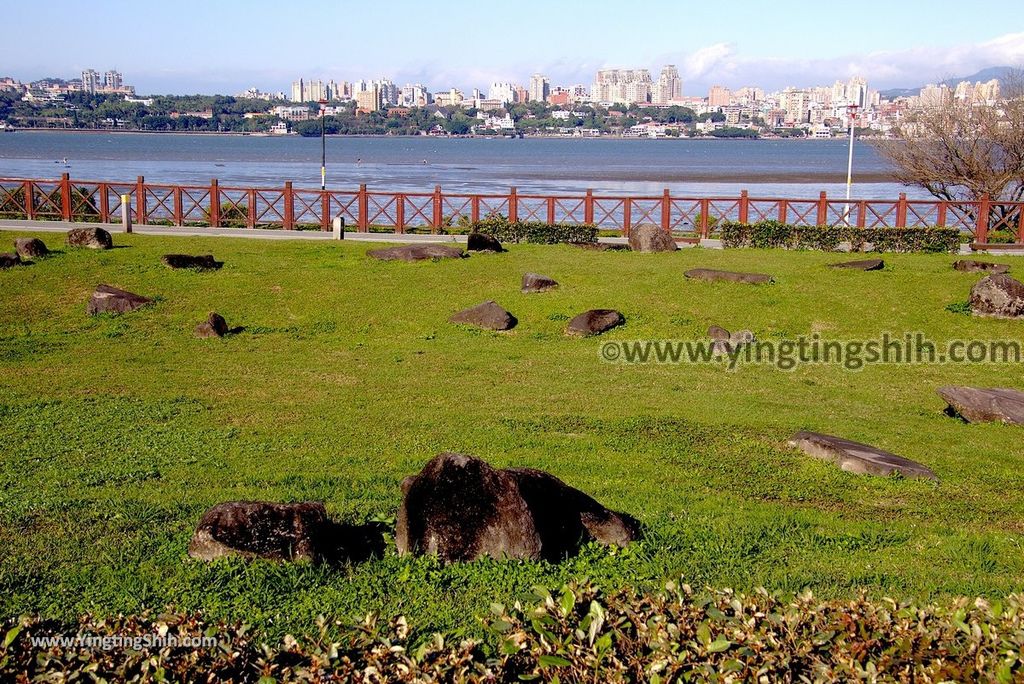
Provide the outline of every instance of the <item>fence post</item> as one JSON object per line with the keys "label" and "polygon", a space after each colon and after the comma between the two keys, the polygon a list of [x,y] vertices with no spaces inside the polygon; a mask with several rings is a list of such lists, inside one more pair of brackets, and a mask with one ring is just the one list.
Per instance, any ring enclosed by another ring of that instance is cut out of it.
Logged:
{"label": "fence post", "polygon": [[905,193],[900,193],[899,199],[897,204],[896,221],[896,228],[902,228],[906,226],[907,214],[907,199]]}
{"label": "fence post", "polygon": [[742,190],[740,195],[739,206],[739,223],[744,224],[749,223],[749,198],[747,190]]}
{"label": "fence post", "polygon": [[26,216],[27,220],[35,220],[35,215],[34,190],[34,185],[32,181],[26,180],[23,184],[23,191]]}
{"label": "fence post", "polygon": [[671,232],[671,200],[670,189],[664,189],[661,205],[661,229],[666,232]]}
{"label": "fence post", "polygon": [[70,178],[68,173],[62,174],[60,187],[62,218],[65,222],[69,222],[73,219],[72,211],[71,188]]}
{"label": "fence post", "polygon": [[786,224],[788,216],[788,201],[784,199],[779,201],[779,217],[778,219],[779,223]]}
{"label": "fence post", "polygon": [[556,201],[554,196],[552,196],[547,198],[547,224],[555,224],[555,211]]}
{"label": "fence post", "polygon": [[213,178],[211,181],[209,203],[209,219],[210,227],[214,228],[219,227],[220,221],[220,200],[218,180]]}
{"label": "fence post", "polygon": [[710,233],[709,229],[710,225],[709,215],[710,209],[710,200],[705,198],[700,200],[700,222],[699,229],[701,239],[707,239]]}
{"label": "fence post", "polygon": [[126,233],[132,233],[132,216],[130,200],[130,195],[124,193],[121,197],[121,219],[123,231]]}
{"label": "fence post", "polygon": [[321,231],[327,232],[332,230],[332,226],[330,214],[330,191],[325,189],[320,191],[321,193]]}
{"label": "fence post", "polygon": [[405,225],[405,195],[400,193],[395,195],[396,209],[396,224],[395,228],[397,234],[403,234]]}
{"label": "fence post", "polygon": [[948,204],[946,201],[939,201],[937,209],[937,226],[941,227],[945,227],[947,218]]}
{"label": "fence post", "polygon": [[176,226],[183,226],[183,214],[182,191],[181,186],[174,186],[172,191],[173,195],[173,202],[174,222]]}
{"label": "fence post", "polygon": [[631,220],[632,200],[628,197],[623,200],[623,236],[628,238],[631,230]]}
{"label": "fence post", "polygon": [[827,195],[825,191],[821,191],[818,202],[817,209],[816,226],[822,226],[826,225],[828,219],[827,214],[828,210]]}
{"label": "fence post", "polygon": [[858,228],[862,228],[866,227],[867,202],[864,200],[860,200],[858,203],[858,211],[856,224]]}
{"label": "fence post", "polygon": [[99,185],[100,200],[99,207],[101,223],[110,223],[109,206],[109,189],[107,183],[101,182]]}
{"label": "fence post", "polygon": [[592,189],[587,189],[584,201],[584,222],[589,225],[594,223],[594,198]]}
{"label": "fence post", "polygon": [[358,232],[368,232],[368,201],[367,188],[365,184],[359,185],[358,198]]}
{"label": "fence post", "polygon": [[248,203],[247,210],[247,227],[254,230],[256,223],[256,191],[254,188],[250,188],[247,192],[247,199]]}
{"label": "fence post", "polygon": [[140,175],[137,177],[136,188],[136,221],[141,225],[146,225],[148,222],[145,184],[144,177]]}
{"label": "fence post", "polygon": [[508,217],[509,221],[515,223],[518,219],[518,199],[516,187],[511,187],[509,197]]}
{"label": "fence post", "polygon": [[990,218],[991,204],[989,194],[984,194],[981,199],[979,205],[975,238],[975,242],[983,243],[987,242]]}
{"label": "fence post", "polygon": [[283,228],[286,230],[294,230],[294,193],[291,181],[286,181],[284,186],[283,199],[284,203],[283,212]]}
{"label": "fence post", "polygon": [[443,222],[443,200],[440,186],[436,185],[434,190],[433,201],[433,210],[432,233],[436,234],[441,227]]}
{"label": "fence post", "polygon": [[480,218],[480,197],[476,195],[471,197],[471,221],[475,223],[479,222]]}

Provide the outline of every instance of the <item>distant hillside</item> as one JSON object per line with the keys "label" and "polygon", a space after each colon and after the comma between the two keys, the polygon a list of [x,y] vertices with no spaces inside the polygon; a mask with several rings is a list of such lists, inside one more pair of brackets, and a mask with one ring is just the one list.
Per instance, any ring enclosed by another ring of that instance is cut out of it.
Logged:
{"label": "distant hillside", "polygon": [[[1004,80],[1013,69],[1013,67],[1005,66],[989,67],[968,76],[947,79],[941,82],[951,87],[955,87],[959,82],[963,81],[978,82],[978,81],[985,82],[993,79]],[[898,97],[906,97],[919,95],[923,85],[915,88],[897,88],[880,91],[882,98],[891,99]]]}

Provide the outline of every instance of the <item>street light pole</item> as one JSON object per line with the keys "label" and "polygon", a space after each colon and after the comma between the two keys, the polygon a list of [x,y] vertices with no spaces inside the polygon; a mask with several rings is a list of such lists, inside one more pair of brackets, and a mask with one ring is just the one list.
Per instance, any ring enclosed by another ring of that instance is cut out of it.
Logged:
{"label": "street light pole", "polygon": [[846,200],[844,216],[844,221],[849,225],[850,204],[852,185],[852,171],[856,114],[859,106],[855,104],[852,104],[847,107],[849,123],[849,140],[848,169],[846,193]]}
{"label": "street light pole", "polygon": [[327,100],[319,100],[320,108],[321,130],[321,147],[322,154],[321,177],[321,191],[326,190],[326,149],[325,126],[325,116]]}

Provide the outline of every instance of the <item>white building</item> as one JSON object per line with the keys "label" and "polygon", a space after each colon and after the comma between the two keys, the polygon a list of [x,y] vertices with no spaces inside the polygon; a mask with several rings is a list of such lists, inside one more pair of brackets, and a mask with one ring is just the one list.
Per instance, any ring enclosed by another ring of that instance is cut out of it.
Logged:
{"label": "white building", "polygon": [[518,87],[511,83],[499,83],[495,82],[490,84],[487,97],[488,100],[497,100],[506,103],[511,103],[515,102],[516,88]]}
{"label": "white building", "polygon": [[532,75],[529,86],[529,101],[543,102],[547,101],[550,91],[550,83],[548,78],[539,73]]}

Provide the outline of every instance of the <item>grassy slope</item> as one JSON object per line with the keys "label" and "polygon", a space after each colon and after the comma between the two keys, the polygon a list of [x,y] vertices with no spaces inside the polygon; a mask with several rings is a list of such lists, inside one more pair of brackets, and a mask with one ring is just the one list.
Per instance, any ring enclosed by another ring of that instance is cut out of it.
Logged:
{"label": "grassy slope", "polygon": [[[0,614],[35,612],[58,617],[175,606],[255,622],[272,633],[307,627],[318,613],[353,619],[370,611],[406,615],[419,628],[472,633],[491,600],[526,596],[531,586],[585,575],[605,585],[653,585],[679,575],[690,584],[814,591],[831,597],[870,592],[923,597],[1020,591],[1024,574],[1024,432],[1007,426],[963,424],[945,416],[933,388],[948,383],[1024,387],[1019,366],[871,367],[855,374],[833,366],[806,367],[787,373],[768,367],[619,366],[600,362],[597,341],[563,338],[565,318],[591,307],[619,308],[629,323],[601,339],[700,339],[710,323],[755,330],[762,339],[817,331],[839,340],[921,329],[936,339],[1024,337],[1022,323],[975,319],[943,310],[964,299],[977,276],[953,272],[949,256],[889,255],[883,273],[841,272],[822,267],[837,256],[817,253],[685,250],[673,255],[596,254],[567,247],[514,246],[510,253],[443,263],[378,263],[365,257],[366,245],[117,235],[121,248],[109,252],[67,251],[27,268],[0,272]],[[443,449],[474,453],[498,465],[526,465],[548,470],[609,506],[635,514],[650,529],[647,542],[622,552],[591,549],[559,566],[487,561],[451,567],[395,557],[337,569],[229,562],[206,565],[187,561],[185,551],[192,527],[205,507],[228,499],[323,500],[334,517],[349,521],[393,517],[399,502],[398,481]],[[933,467],[943,484],[853,476],[784,448],[785,437],[800,428],[817,429],[878,445]],[[159,298],[155,306],[117,318],[85,316],[84,303],[100,281]],[[493,297],[521,320],[510,335],[478,332],[446,324],[449,313]],[[685,282],[681,272],[695,265],[766,271],[778,279],[768,287]],[[174,272],[159,265],[160,253],[211,251],[227,265],[218,273]],[[195,340],[190,329],[212,309],[248,331],[224,340]],[[520,295],[518,281],[527,269],[551,275],[563,284],[555,293]]]}

